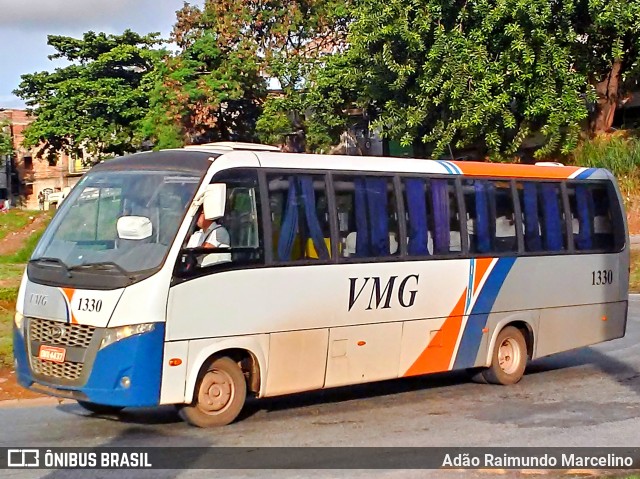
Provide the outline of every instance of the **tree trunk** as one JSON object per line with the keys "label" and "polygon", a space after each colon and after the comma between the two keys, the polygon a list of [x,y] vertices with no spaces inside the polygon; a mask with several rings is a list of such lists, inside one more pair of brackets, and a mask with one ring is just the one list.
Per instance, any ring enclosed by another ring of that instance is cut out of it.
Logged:
{"label": "tree trunk", "polygon": [[592,133],[597,134],[607,132],[612,126],[619,97],[618,92],[620,82],[621,66],[621,62],[618,58],[614,62],[610,71],[604,79],[596,84],[597,102],[595,114],[591,122],[591,127]]}

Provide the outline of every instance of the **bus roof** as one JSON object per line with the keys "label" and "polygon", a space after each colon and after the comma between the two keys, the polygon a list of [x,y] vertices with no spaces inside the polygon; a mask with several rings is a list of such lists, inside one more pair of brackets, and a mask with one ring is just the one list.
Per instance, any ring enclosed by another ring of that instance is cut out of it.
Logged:
{"label": "bus roof", "polygon": [[137,153],[116,158],[104,161],[94,166],[91,171],[161,170],[168,171],[176,171],[188,173],[195,173],[201,176],[210,168],[212,159],[220,156],[220,153],[193,151],[189,151],[181,149],[174,149],[170,150],[154,151]]}
{"label": "bus roof", "polygon": [[[255,151],[255,155],[262,167],[277,168],[326,169],[350,171],[365,171],[409,173],[421,173],[463,175],[486,177],[553,179],[585,179],[593,176],[597,171],[605,172],[601,169],[570,166],[559,166],[547,164],[539,165],[514,164],[466,161],[431,160],[406,158],[362,156],[322,155],[291,153],[278,153]],[[225,159],[234,157],[243,153],[236,151],[224,154]]]}
{"label": "bus roof", "polygon": [[256,166],[271,168],[284,168],[354,172],[366,171],[370,172],[419,173],[434,174],[465,175],[477,177],[551,179],[570,179],[605,178],[611,176],[606,170],[547,163],[534,165],[463,161],[433,160],[398,157],[327,155],[306,154],[242,149],[239,143],[235,148],[218,148],[210,144],[182,148],[132,154],[102,162],[94,167],[95,171],[112,170],[150,169],[189,172],[203,175],[218,157],[225,167],[231,167],[236,163],[247,166],[248,155]]}

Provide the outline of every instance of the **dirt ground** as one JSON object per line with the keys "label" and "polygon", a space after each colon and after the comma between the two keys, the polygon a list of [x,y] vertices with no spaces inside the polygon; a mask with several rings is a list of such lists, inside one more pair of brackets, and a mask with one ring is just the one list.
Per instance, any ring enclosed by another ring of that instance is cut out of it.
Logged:
{"label": "dirt ground", "polygon": [[43,395],[38,394],[24,388],[17,383],[16,377],[14,371],[9,369],[0,369],[0,401],[15,399],[29,399],[43,397]]}
{"label": "dirt ground", "polygon": [[25,241],[36,231],[42,228],[43,224],[48,220],[48,215],[40,215],[38,216],[34,216],[28,225],[18,231],[8,234],[0,243],[0,255],[8,255],[13,254],[20,250],[24,245]]}

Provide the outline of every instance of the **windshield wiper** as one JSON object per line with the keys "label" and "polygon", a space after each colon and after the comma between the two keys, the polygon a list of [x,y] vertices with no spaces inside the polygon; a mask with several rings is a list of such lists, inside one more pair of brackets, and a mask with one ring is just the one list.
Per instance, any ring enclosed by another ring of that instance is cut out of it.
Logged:
{"label": "windshield wiper", "polygon": [[69,268],[69,271],[76,271],[86,269],[109,270],[116,270],[122,275],[133,281],[137,278],[115,262],[109,262],[84,263],[79,265],[75,265]]}
{"label": "windshield wiper", "polygon": [[61,267],[65,272],[68,278],[72,277],[71,269],[68,266],[68,265],[58,258],[50,257],[42,257],[30,260],[29,263],[48,263],[57,265]]}

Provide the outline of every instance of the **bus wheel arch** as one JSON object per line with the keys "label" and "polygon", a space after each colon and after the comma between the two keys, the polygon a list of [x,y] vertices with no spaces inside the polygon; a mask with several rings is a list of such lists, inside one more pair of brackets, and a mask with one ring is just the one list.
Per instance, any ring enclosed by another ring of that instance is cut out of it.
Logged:
{"label": "bus wheel arch", "polygon": [[243,408],[246,399],[247,385],[245,377],[239,363],[227,356],[214,356],[204,363],[198,376],[193,394],[192,403],[179,406],[179,414],[183,420],[194,426],[203,427],[210,427],[223,426],[231,423],[237,418]]}
{"label": "bus wheel arch", "polygon": [[480,372],[485,381],[492,384],[509,385],[519,382],[524,373],[528,360],[532,358],[534,349],[534,338],[533,329],[529,323],[525,321],[518,320],[509,322],[496,329],[489,350],[489,367]]}
{"label": "bus wheel arch", "polygon": [[[178,405],[180,416],[189,423],[201,427],[212,427],[225,425],[233,422],[241,412],[248,395],[258,396],[260,392],[261,380],[261,374],[260,361],[254,353],[246,349],[238,348],[230,348],[217,351],[208,355],[199,368],[195,382],[187,391],[186,400],[187,404]],[[226,397],[229,404],[224,401]]]}

